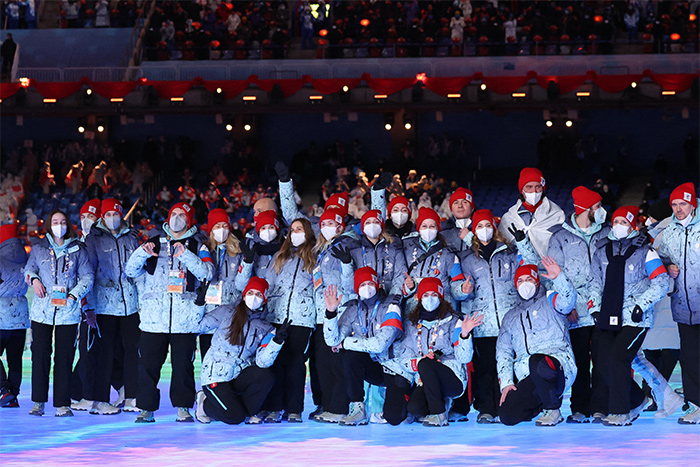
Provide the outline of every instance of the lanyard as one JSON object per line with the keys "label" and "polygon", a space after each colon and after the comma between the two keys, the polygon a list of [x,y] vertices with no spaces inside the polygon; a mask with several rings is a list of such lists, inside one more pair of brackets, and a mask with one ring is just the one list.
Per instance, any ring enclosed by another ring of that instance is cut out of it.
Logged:
{"label": "lanyard", "polygon": [[[58,285],[58,276],[57,271],[58,263],[58,259],[55,254],[54,249],[49,247],[51,259],[51,273],[54,280],[54,284]],[[66,249],[64,256],[64,271],[65,279],[64,284],[67,288],[69,281],[69,274],[68,270],[69,258],[69,254]]]}
{"label": "lanyard", "polygon": [[[437,323],[433,324],[432,334],[429,339],[428,346],[429,353],[432,353],[435,344],[437,340],[438,336],[437,328],[439,327]],[[421,341],[422,329],[424,326],[420,323],[418,323],[417,328],[418,332],[417,333],[417,344],[418,352],[421,357],[423,356]]]}
{"label": "lanyard", "polygon": [[[167,241],[167,254],[169,267],[169,271],[173,269],[173,257],[171,253],[171,242]],[[184,244],[185,248],[187,248],[189,243],[189,239],[187,240],[186,240]],[[178,269],[181,269],[181,264],[178,259]]]}
{"label": "lanyard", "polygon": [[[362,319],[362,312],[358,313],[359,323],[361,332],[363,336],[368,336],[368,332],[372,321],[376,315],[380,301],[378,297],[371,316],[372,317],[368,317],[367,321],[363,326]],[[360,311],[359,308],[358,306],[358,311]]]}

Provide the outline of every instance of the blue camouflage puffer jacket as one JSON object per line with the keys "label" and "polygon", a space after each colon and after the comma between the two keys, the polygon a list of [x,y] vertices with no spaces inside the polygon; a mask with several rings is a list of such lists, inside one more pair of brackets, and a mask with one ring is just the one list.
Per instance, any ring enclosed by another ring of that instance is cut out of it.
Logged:
{"label": "blue camouflage puffer jacket", "polygon": [[27,296],[27,283],[23,274],[23,270],[28,259],[23,243],[19,238],[10,238],[0,243],[0,330],[6,330],[27,329],[30,325]]}
{"label": "blue camouflage puffer jacket", "polygon": [[[313,329],[317,323],[317,308],[315,302],[313,280],[313,274],[305,269],[303,260],[294,254],[284,263],[278,274],[274,266],[270,267],[265,277],[269,284],[268,299],[268,307],[270,311],[268,318],[272,323],[281,324],[288,318],[292,321],[292,326],[299,326]],[[272,260],[273,265],[279,253]],[[297,250],[292,247],[292,251]]]}

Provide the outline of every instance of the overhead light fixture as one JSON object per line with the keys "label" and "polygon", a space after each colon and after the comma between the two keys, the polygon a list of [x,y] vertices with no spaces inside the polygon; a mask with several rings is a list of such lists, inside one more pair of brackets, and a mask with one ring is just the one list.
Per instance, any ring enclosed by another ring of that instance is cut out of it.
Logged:
{"label": "overhead light fixture", "polygon": [[92,89],[93,88],[87,87],[83,92],[82,101],[83,99],[83,105],[91,105],[94,99],[94,93]]}
{"label": "overhead light fixture", "polygon": [[565,124],[567,128],[571,128],[573,125],[573,121],[571,120],[566,120]]}
{"label": "overhead light fixture", "polygon": [[221,105],[225,104],[226,98],[226,96],[221,87],[217,87],[214,92],[213,95],[213,103],[216,105]]}
{"label": "overhead light fixture", "polygon": [[384,114],[385,125],[384,126],[387,131],[389,131],[393,128],[394,122],[394,113],[389,112]]}
{"label": "overhead light fixture", "polygon": [[44,104],[53,104],[57,103],[57,99],[53,98],[44,98],[43,101]]}
{"label": "overhead light fixture", "polygon": [[380,103],[384,101],[388,98],[388,95],[384,94],[375,94],[374,97],[375,100]]}
{"label": "overhead light fixture", "polygon": [[342,88],[342,92],[346,93],[349,92],[350,89],[349,88],[347,85],[344,85]]}
{"label": "overhead light fixture", "polygon": [[407,130],[411,130],[413,127],[413,119],[411,115],[407,113],[403,113],[403,118],[404,128]]}
{"label": "overhead light fixture", "polygon": [[243,127],[243,129],[247,132],[249,132],[253,130],[254,126],[254,116],[252,115],[244,115],[242,119]]}
{"label": "overhead light fixture", "polygon": [[551,120],[546,120],[545,124],[546,124],[547,127],[551,128],[553,125],[553,121]]}
{"label": "overhead light fixture", "polygon": [[234,126],[232,121],[225,123],[225,128],[227,132],[231,132],[233,130]]}
{"label": "overhead light fixture", "polygon": [[26,77],[20,77],[18,81],[19,81],[21,86],[25,88],[29,87],[30,83],[30,79]]}
{"label": "overhead light fixture", "polygon": [[110,98],[110,102],[113,103],[122,103],[124,102],[124,98],[119,97],[117,98]]}
{"label": "overhead light fixture", "polygon": [[461,98],[463,96],[459,93],[449,93],[448,95],[447,93],[447,98],[452,100],[456,100]]}
{"label": "overhead light fixture", "polygon": [[480,86],[480,90],[482,91],[486,91],[487,89],[487,85],[484,83],[483,82]]}
{"label": "overhead light fixture", "polygon": [[662,96],[675,96],[676,94],[676,92],[675,91],[671,91],[665,90],[661,92]]}
{"label": "overhead light fixture", "polygon": [[184,102],[184,97],[171,97],[170,100],[171,102],[178,103]]}
{"label": "overhead light fixture", "polygon": [[520,98],[524,98],[528,95],[524,92],[516,92],[512,93],[512,98],[518,99]]}
{"label": "overhead light fixture", "polygon": [[341,103],[349,103],[351,98],[351,91],[348,85],[344,85],[339,93],[339,99]]}
{"label": "overhead light fixture", "polygon": [[308,97],[310,101],[315,102],[319,102],[323,100],[323,96],[321,95],[311,95]]}
{"label": "overhead light fixture", "polygon": [[254,102],[257,100],[257,96],[253,95],[245,95],[247,96],[243,96],[242,99],[245,102]]}
{"label": "overhead light fixture", "polygon": [[634,81],[629,85],[633,88],[636,88],[638,85],[639,84],[635,81]]}
{"label": "overhead light fixture", "polygon": [[103,133],[106,129],[106,121],[102,118],[96,120],[96,129],[98,133]]}

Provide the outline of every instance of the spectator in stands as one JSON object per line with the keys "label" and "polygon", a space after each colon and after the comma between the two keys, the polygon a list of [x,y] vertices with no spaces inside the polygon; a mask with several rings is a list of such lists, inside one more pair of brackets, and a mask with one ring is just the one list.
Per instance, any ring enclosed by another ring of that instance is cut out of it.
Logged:
{"label": "spectator in stands", "polygon": [[78,28],[78,20],[80,11],[81,3],[79,0],[62,0],[62,9],[65,13],[65,18],[67,22],[68,28]]}
{"label": "spectator in stands", "polygon": [[99,28],[110,27],[110,15],[109,0],[98,0],[95,5],[95,10],[96,16],[95,27]]}
{"label": "spectator in stands", "polygon": [[82,180],[82,175],[84,164],[81,160],[79,162],[73,165],[67,175],[65,181],[66,185],[70,187],[74,195],[78,193],[82,188],[83,181]]}
{"label": "spectator in stands", "polygon": [[627,28],[628,36],[628,41],[631,43],[636,41],[637,37],[639,18],[639,13],[636,7],[632,2],[630,4],[627,11],[624,16],[624,21]]}
{"label": "spectator in stands", "polygon": [[39,183],[43,190],[44,194],[49,194],[51,187],[55,186],[54,176],[51,172],[51,164],[47,161],[41,169],[39,179]]}
{"label": "spectator in stands", "polygon": [[20,9],[17,0],[11,0],[5,9],[5,13],[7,17],[8,21],[7,25],[8,29],[19,29]]}
{"label": "spectator in stands", "polygon": [[12,34],[8,33],[5,40],[0,47],[0,55],[2,59],[2,79],[6,80],[10,78],[10,72],[11,72],[17,47],[17,44],[13,41]]}
{"label": "spectator in stands", "polygon": [[312,49],[314,46],[313,36],[314,30],[314,19],[311,13],[311,9],[307,5],[303,11],[300,18],[301,26],[301,35],[302,39],[301,48],[304,49]]}

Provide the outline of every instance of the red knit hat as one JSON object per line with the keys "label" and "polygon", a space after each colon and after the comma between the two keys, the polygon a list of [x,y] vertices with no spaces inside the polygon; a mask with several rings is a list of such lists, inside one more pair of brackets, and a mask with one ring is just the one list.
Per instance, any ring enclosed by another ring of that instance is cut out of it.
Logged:
{"label": "red knit hat", "polygon": [[17,237],[17,229],[15,223],[0,225],[0,244],[4,242],[9,239]]}
{"label": "red knit hat", "polygon": [[639,208],[636,206],[623,206],[614,211],[612,218],[613,222],[616,217],[622,217],[626,219],[632,226],[635,230],[637,226],[637,216],[639,212]]}
{"label": "red knit hat", "polygon": [[406,206],[409,211],[409,217],[411,213],[411,210],[410,203],[408,199],[402,196],[397,196],[393,198],[392,198],[387,207],[387,212],[390,213],[395,205],[400,204],[402,204]]}
{"label": "red knit hat", "polygon": [[473,200],[473,195],[471,191],[467,189],[459,187],[454,191],[450,197],[449,202],[450,208],[454,202],[460,199],[464,199],[468,201],[471,205],[473,210],[475,204]]}
{"label": "red knit hat", "polygon": [[225,210],[220,208],[212,209],[208,214],[207,224],[211,230],[212,227],[218,223],[222,222],[226,223],[227,227],[231,230],[231,226],[230,221],[228,214]]}
{"label": "red knit hat", "polygon": [[263,298],[264,302],[267,302],[267,298],[266,294],[269,287],[268,283],[265,279],[258,277],[254,276],[250,278],[243,292],[243,296],[244,298],[248,291],[253,290],[259,291],[263,294]]}
{"label": "red knit hat", "polygon": [[349,198],[347,192],[342,192],[331,195],[325,204],[324,209],[328,209],[332,207],[339,210],[343,212],[343,217],[348,214],[349,205]]}
{"label": "red knit hat", "polygon": [[521,266],[517,268],[515,273],[514,282],[517,289],[518,278],[522,276],[529,276],[535,279],[538,286],[540,282],[538,271],[538,266],[531,264],[527,264]]}
{"label": "red knit hat", "polygon": [[359,288],[362,283],[367,281],[371,281],[375,284],[375,289],[379,287],[377,275],[375,271],[372,267],[366,266],[368,267],[363,267],[356,270],[354,276],[354,286],[355,292],[359,292]]}
{"label": "red knit hat", "polygon": [[109,198],[102,201],[101,206],[101,216],[103,217],[107,212],[114,211],[118,212],[122,217],[123,213],[123,208],[121,204],[117,199],[113,198]]}
{"label": "red knit hat", "polygon": [[694,184],[690,182],[681,185],[674,189],[671,194],[668,201],[672,204],[673,200],[679,199],[693,205],[694,208],[697,208],[697,200],[695,188]]}
{"label": "red knit hat", "polygon": [[545,185],[545,180],[540,170],[536,168],[525,168],[521,171],[518,182],[518,186],[519,192],[522,192],[523,188],[527,183],[534,182],[541,184],[544,189]]}
{"label": "red knit hat", "polygon": [[271,211],[265,211],[259,214],[256,221],[255,225],[256,231],[258,234],[263,226],[268,225],[274,225],[275,229],[279,231],[279,222],[277,218],[277,215],[275,211],[269,210]]}
{"label": "red knit hat", "polygon": [[93,199],[86,202],[82,207],[80,213],[80,217],[84,214],[89,213],[95,215],[96,217],[100,217],[100,211],[101,203],[99,199]]}
{"label": "red knit hat", "polygon": [[494,217],[491,211],[487,209],[482,209],[473,213],[472,218],[472,232],[476,234],[476,227],[480,222],[485,220],[490,222],[495,229],[496,225]]}
{"label": "red knit hat", "polygon": [[345,225],[344,216],[343,212],[337,209],[333,208],[327,208],[319,218],[319,227],[324,220],[332,220],[340,224],[344,229]]}
{"label": "red knit hat", "polygon": [[600,194],[583,186],[578,186],[572,190],[572,195],[574,202],[575,214],[578,215],[591,208],[595,204],[603,200]]}
{"label": "red knit hat", "polygon": [[441,227],[440,222],[440,218],[436,211],[431,208],[421,207],[419,210],[418,217],[416,223],[416,230],[419,231],[422,223],[426,220],[431,219],[437,223],[438,230],[439,232]]}
{"label": "red knit hat", "polygon": [[180,202],[173,205],[170,210],[168,216],[168,222],[171,217],[174,210],[178,208],[185,211],[188,222],[187,228],[190,228],[194,223],[194,209],[188,204],[184,202]]}
{"label": "red knit hat", "polygon": [[381,212],[378,210],[372,210],[368,211],[362,216],[361,221],[361,228],[364,229],[365,223],[368,220],[372,218],[377,219],[380,223],[383,229],[384,227],[384,221],[382,218]]}
{"label": "red knit hat", "polygon": [[417,299],[421,300],[422,296],[427,292],[436,292],[442,298],[444,298],[444,289],[442,283],[440,279],[435,277],[428,277],[422,279],[419,284],[416,295]]}

